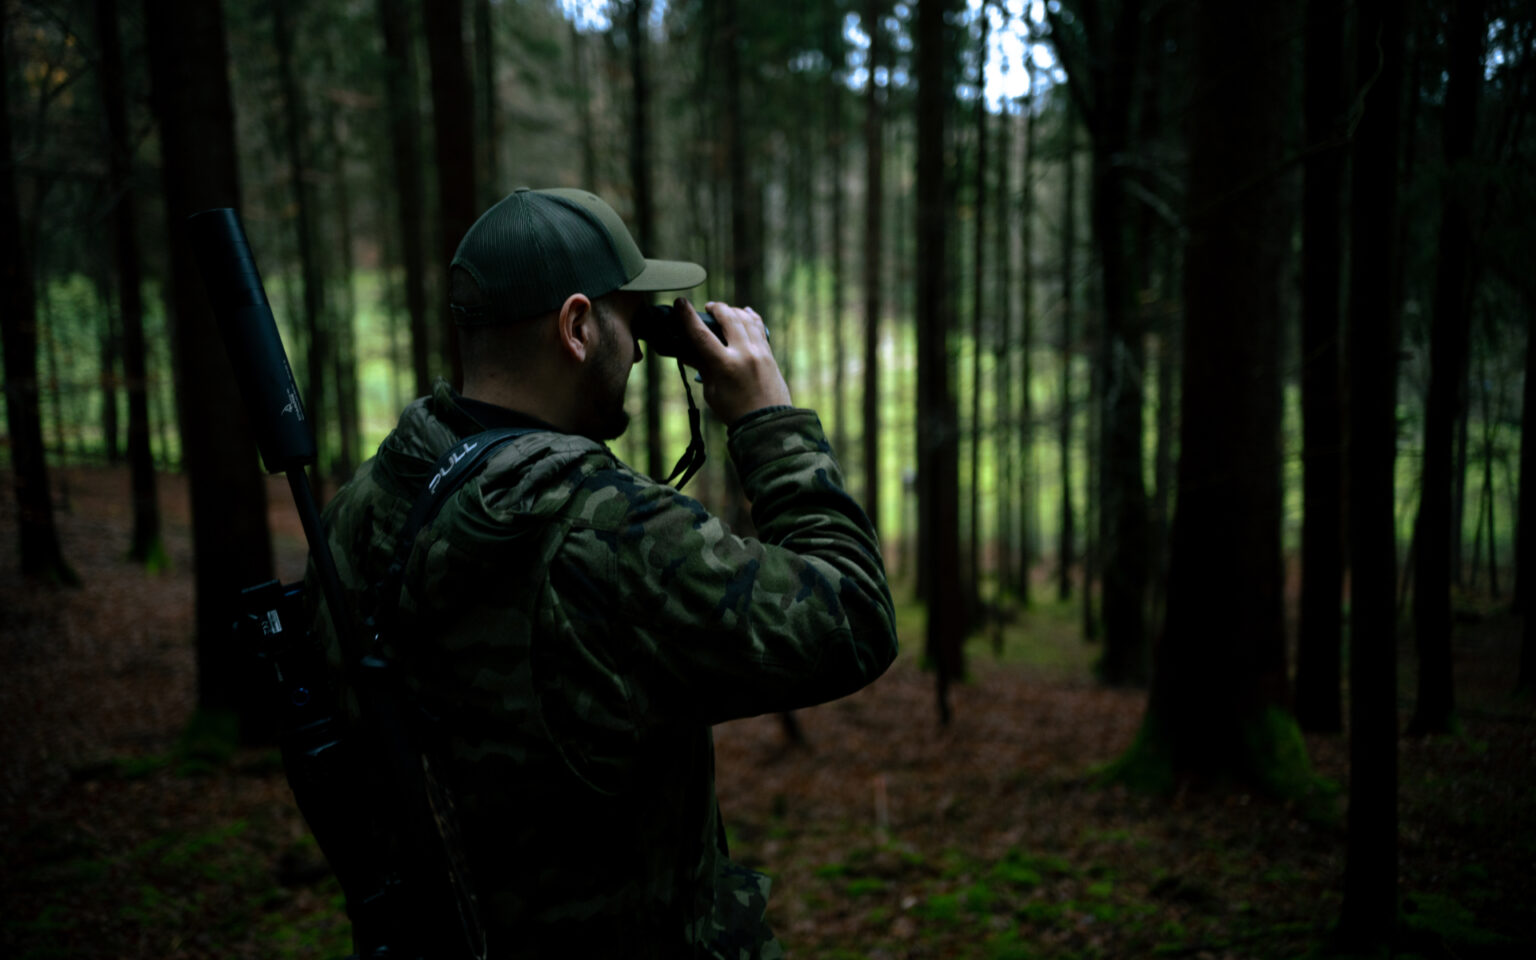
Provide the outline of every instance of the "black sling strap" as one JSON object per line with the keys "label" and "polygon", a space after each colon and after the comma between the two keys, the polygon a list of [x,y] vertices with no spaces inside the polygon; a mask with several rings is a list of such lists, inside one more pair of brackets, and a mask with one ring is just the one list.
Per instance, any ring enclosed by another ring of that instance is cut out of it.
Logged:
{"label": "black sling strap", "polygon": [[375,628],[390,623],[397,607],[405,569],[418,534],[436,515],[450,496],[472,477],[491,455],[513,439],[540,429],[535,427],[508,427],[488,430],[462,439],[441,456],[435,465],[432,474],[417,497],[398,536],[394,556],[383,578],[374,589],[376,608],[372,618]]}

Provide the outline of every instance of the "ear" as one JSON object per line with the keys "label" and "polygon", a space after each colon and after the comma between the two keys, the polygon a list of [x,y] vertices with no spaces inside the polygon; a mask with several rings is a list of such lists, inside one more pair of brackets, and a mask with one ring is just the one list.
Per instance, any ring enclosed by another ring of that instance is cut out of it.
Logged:
{"label": "ear", "polygon": [[578,293],[570,296],[561,307],[557,322],[557,339],[562,354],[578,362],[584,362],[594,347],[597,335],[595,310],[591,301],[586,295]]}

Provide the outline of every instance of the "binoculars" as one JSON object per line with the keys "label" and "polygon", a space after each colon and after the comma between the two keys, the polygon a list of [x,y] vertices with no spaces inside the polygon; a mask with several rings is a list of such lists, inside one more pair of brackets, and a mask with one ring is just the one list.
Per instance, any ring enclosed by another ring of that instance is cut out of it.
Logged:
{"label": "binoculars", "polygon": [[[697,352],[685,331],[686,313],[668,303],[644,305],[634,316],[632,327],[636,339],[644,340],[652,352],[659,356],[676,358],[695,369],[699,366]],[[698,311],[700,318],[708,329],[725,345],[727,341],[723,328],[709,311]]]}

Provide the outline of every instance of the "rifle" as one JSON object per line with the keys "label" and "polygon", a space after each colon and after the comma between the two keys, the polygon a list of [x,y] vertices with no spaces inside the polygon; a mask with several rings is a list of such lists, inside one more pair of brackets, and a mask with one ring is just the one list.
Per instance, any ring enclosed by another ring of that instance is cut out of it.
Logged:
{"label": "rifle", "polygon": [[[409,706],[377,640],[392,618],[368,616],[359,624],[351,616],[305,470],[316,459],[316,444],[238,213],[225,207],[194,214],[189,220],[204,282],[268,473],[285,472],[309,547],[312,569],[342,653],[341,676],[328,663],[319,638],[308,631],[302,584],[273,581],[245,589],[236,633],[268,671],[284,769],[297,804],[342,887],[353,930],[354,958],[485,958],[485,937],[468,877],[452,801],[434,777],[421,722]],[[425,492],[412,516],[427,517],[449,489]],[[354,694],[362,721],[349,721],[343,708],[343,691]],[[400,557],[405,557],[422,519],[402,533]],[[482,458],[461,457],[465,477]]]}

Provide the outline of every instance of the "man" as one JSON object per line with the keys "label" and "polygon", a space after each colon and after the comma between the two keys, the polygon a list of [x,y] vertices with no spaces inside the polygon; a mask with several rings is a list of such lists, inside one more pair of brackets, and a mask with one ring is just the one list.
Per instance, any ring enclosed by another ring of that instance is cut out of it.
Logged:
{"label": "man", "polygon": [[893,613],[875,536],[864,513],[843,490],[839,468],[814,414],[794,408],[757,313],[712,302],[725,344],[680,300],[708,404],[729,428],[729,444],[761,539],[741,539],[696,502],[629,469],[602,444],[625,429],[624,393],[631,368],[642,356],[631,322],[654,291],[691,288],[706,276],[696,264],[645,260],[612,208],[585,190],[519,190],[489,209],[464,237],[452,265],[451,307],[459,327],[464,374],[462,396],[443,383],[407,408],[394,432],[327,508],[327,533],[356,616],[390,560],[405,515],[439,457],[466,436],[497,426],[534,427],[499,450],[420,533],[407,564],[392,657],[424,709],[442,722],[447,744],[441,778],[454,794],[490,956],[765,957],[781,955],[764,920],[768,880],[729,862],[714,792],[712,723],[815,704],[852,693],[881,674],[897,653]]}

